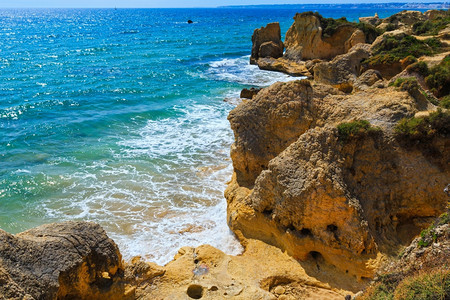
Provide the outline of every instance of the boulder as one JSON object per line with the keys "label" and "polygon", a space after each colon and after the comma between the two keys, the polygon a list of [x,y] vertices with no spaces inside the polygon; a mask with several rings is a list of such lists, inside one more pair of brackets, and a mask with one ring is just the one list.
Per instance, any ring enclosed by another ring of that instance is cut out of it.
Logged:
{"label": "boulder", "polygon": [[308,69],[306,63],[302,61],[298,61],[298,62],[286,59],[287,58],[282,57],[275,59],[271,57],[264,58],[259,58],[256,63],[260,69],[264,70],[280,72],[293,76],[300,76],[311,77],[311,73]]}
{"label": "boulder", "polygon": [[261,88],[255,88],[253,87],[249,89],[245,88],[241,91],[240,96],[240,98],[251,99],[258,94],[261,90]]}
{"label": "boulder", "polygon": [[9,299],[104,299],[108,298],[123,299],[124,286],[120,283],[123,276],[123,268],[121,255],[117,246],[99,225],[87,222],[66,222],[45,225],[14,235],[0,230],[0,294]]}
{"label": "boulder", "polygon": [[281,38],[281,32],[280,27],[278,22],[273,23],[269,23],[266,27],[262,27],[254,30],[252,37],[252,50],[250,60],[250,64],[255,64],[259,57],[270,57],[277,58],[282,56],[284,47]]}
{"label": "boulder", "polygon": [[283,54],[283,47],[282,47],[278,44],[272,41],[268,41],[270,42],[265,42],[260,45],[258,56],[261,58],[269,57],[273,58],[277,58],[282,56]]}
{"label": "boulder", "polygon": [[314,77],[315,81],[331,85],[345,92],[351,92],[353,84],[358,76],[360,75],[361,61],[369,57],[370,55],[370,44],[358,44],[349,51],[348,53],[336,56],[332,61],[319,63],[314,66]]}
{"label": "boulder", "polygon": [[294,18],[294,22],[286,33],[285,44],[286,50],[285,57],[293,61],[316,59],[331,59],[337,55],[342,54],[347,52],[349,48],[360,42],[365,42],[365,38],[361,39],[361,31],[354,35],[355,31],[360,30],[350,25],[343,25],[337,28],[336,32],[331,37],[324,37],[322,34],[322,29],[319,18],[313,14],[304,13],[299,15],[298,12]]}
{"label": "boulder", "polygon": [[369,69],[363,73],[358,77],[357,82],[355,85],[360,86],[362,85],[369,86],[369,87],[373,85],[377,82],[384,79],[383,78],[380,72],[376,71],[378,70]]}
{"label": "boulder", "polygon": [[361,17],[359,18],[359,22],[368,24],[374,26],[376,26],[380,24],[382,20],[379,17],[377,13],[372,17]]}

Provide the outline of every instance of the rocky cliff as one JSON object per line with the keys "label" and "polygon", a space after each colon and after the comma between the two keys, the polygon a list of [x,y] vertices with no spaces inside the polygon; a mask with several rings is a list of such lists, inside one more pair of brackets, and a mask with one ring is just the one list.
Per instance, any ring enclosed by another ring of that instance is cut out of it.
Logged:
{"label": "rocky cliff", "polygon": [[[231,112],[229,118],[236,139],[231,152],[235,170],[235,174],[225,194],[228,201],[228,215],[230,227],[242,238],[258,239],[281,248],[298,260],[323,259],[344,272],[359,277],[372,277],[382,254],[391,252],[400,244],[407,242],[445,208],[447,196],[443,192],[449,177],[448,158],[445,154],[450,142],[448,135],[440,137],[435,148],[431,147],[437,160],[431,159],[424,149],[402,146],[395,137],[394,128],[401,118],[414,116],[417,112],[435,109],[432,104],[393,87],[376,86],[349,94],[345,94],[328,86],[302,80],[286,83],[279,83],[261,91],[252,101],[241,104]],[[360,134],[349,138],[338,131],[338,125],[356,119],[364,119],[377,128],[362,128]]]}
{"label": "rocky cliff", "polygon": [[335,32],[328,36],[324,36],[322,25],[320,19],[317,14],[307,13],[295,14],[294,22],[287,32],[285,42],[286,52],[285,56],[292,60],[330,59],[337,55],[345,53],[356,44],[365,42],[366,38],[364,33],[360,30],[349,24],[344,24],[336,28]]}

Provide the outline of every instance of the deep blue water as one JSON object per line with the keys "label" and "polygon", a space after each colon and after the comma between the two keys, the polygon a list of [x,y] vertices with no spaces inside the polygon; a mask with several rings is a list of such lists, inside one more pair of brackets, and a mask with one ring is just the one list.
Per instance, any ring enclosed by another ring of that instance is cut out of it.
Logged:
{"label": "deep blue water", "polygon": [[[167,262],[180,246],[209,243],[230,253],[237,253],[240,249],[226,226],[223,192],[232,172],[229,151],[233,137],[226,118],[234,103],[223,99],[236,99],[241,88],[251,86],[266,86],[278,80],[290,80],[289,76],[261,71],[248,64],[253,30],[270,22],[280,21],[283,36],[297,11],[290,9],[224,9],[0,9],[0,228],[15,233],[43,223],[67,220],[90,220],[99,222],[118,243],[126,257],[140,254],[159,262]],[[320,10],[325,17],[346,17],[350,20],[374,14],[372,10]],[[397,11],[377,11],[381,18]],[[195,24],[186,24],[191,18]]]}

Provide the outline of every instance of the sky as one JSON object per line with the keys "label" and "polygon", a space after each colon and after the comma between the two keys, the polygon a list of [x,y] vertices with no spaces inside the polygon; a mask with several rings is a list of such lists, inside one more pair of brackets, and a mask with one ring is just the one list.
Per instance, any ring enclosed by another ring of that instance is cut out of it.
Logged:
{"label": "sky", "polygon": [[176,7],[213,7],[231,5],[246,5],[269,4],[289,4],[328,3],[376,3],[399,2],[413,2],[417,3],[438,2],[444,2],[446,1],[432,0],[364,0],[283,0],[279,1],[273,0],[190,0],[0,0],[0,7],[73,7],[98,8],[103,7],[107,8],[116,7],[126,7],[133,8],[137,7],[141,8]]}

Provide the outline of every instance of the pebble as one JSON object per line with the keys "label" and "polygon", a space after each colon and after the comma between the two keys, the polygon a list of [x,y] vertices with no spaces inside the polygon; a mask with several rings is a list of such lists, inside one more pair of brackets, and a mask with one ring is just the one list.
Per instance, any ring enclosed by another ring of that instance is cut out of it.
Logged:
{"label": "pebble", "polygon": [[281,295],[285,293],[285,288],[284,288],[281,286],[277,286],[274,290],[275,294]]}

